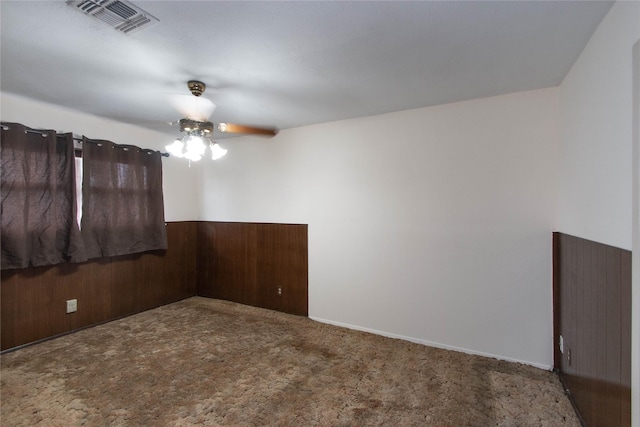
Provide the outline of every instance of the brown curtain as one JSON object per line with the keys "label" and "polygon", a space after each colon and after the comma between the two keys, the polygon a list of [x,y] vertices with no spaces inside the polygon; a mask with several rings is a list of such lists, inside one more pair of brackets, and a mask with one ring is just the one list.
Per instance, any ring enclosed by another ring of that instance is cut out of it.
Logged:
{"label": "brown curtain", "polygon": [[2,123],[0,149],[1,167],[1,269],[22,268],[55,264],[68,261],[79,262],[86,260],[81,237],[76,218],[75,168],[73,138],[71,134],[58,135],[52,130],[34,130],[15,123]]}
{"label": "brown curtain", "polygon": [[158,151],[144,150],[134,146],[118,145],[109,141],[84,139],[83,144],[83,200],[82,233],[89,258],[120,255],[167,248],[167,241],[164,214],[161,155]]}

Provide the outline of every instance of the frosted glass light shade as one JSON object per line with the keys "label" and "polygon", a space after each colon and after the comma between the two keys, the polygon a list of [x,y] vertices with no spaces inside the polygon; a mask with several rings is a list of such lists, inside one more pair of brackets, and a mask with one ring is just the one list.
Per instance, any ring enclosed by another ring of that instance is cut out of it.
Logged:
{"label": "frosted glass light shade", "polygon": [[225,149],[221,147],[218,143],[215,142],[211,143],[210,142],[211,158],[214,160],[220,159],[221,157],[225,156],[228,150]]}
{"label": "frosted glass light shade", "polygon": [[208,145],[211,150],[211,159],[216,160],[226,155],[227,150],[219,146],[216,142],[212,142],[209,138],[203,137],[198,134],[189,134],[180,139],[176,139],[173,143],[166,146],[165,148],[169,154],[179,158],[185,158],[191,161],[199,161],[205,154]]}
{"label": "frosted glass light shade", "polygon": [[165,148],[169,154],[177,157],[180,158],[184,157],[183,148],[184,150],[184,144],[182,140],[180,139],[176,139],[173,143],[166,146]]}
{"label": "frosted glass light shade", "polygon": [[198,156],[202,157],[206,150],[206,146],[202,138],[202,137],[196,135],[192,135],[187,138],[186,144],[186,152],[191,154],[193,156]]}

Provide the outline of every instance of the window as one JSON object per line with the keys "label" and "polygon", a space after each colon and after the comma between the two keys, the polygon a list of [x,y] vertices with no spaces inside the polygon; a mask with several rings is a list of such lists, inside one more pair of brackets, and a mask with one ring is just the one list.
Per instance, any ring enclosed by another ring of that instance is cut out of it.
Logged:
{"label": "window", "polygon": [[56,264],[62,262],[81,262],[92,258],[120,255],[167,248],[162,187],[162,173],[161,154],[156,151],[115,144],[109,141],[83,139],[83,158],[75,158],[72,134],[57,134],[52,130],[35,130],[16,123],[2,123],[1,165],[2,269],[19,268]]}
{"label": "window", "polygon": [[151,150],[144,150],[134,146],[118,145],[109,141],[85,139],[83,143],[83,183],[82,194],[83,214],[81,222],[81,228],[87,252],[89,258],[120,255],[167,248],[166,230],[164,222],[164,209],[162,189],[162,174],[161,153]]}
{"label": "window", "polygon": [[83,242],[76,221],[76,207],[74,181],[73,139],[71,134],[58,135],[52,130],[34,130],[16,123],[2,123],[2,143],[0,147],[1,175],[1,257],[2,269],[21,268],[54,264],[67,261],[78,262],[86,260]]}

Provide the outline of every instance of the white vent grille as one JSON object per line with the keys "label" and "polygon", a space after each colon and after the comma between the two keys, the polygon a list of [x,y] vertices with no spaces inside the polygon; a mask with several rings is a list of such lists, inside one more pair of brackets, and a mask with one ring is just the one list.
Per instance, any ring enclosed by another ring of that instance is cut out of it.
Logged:
{"label": "white vent grille", "polygon": [[86,14],[94,17],[104,22],[118,30],[126,34],[131,34],[153,24],[159,22],[159,20],[147,12],[125,0],[68,0],[66,4]]}

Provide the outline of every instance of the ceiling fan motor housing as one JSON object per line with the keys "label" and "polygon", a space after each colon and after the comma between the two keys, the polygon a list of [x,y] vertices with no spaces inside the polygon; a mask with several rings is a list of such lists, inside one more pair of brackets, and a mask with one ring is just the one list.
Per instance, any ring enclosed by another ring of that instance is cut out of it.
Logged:
{"label": "ceiling fan motor housing", "polygon": [[179,121],[180,127],[180,132],[186,132],[190,134],[197,133],[201,133],[208,134],[213,132],[213,122],[203,122],[190,119],[184,118]]}

